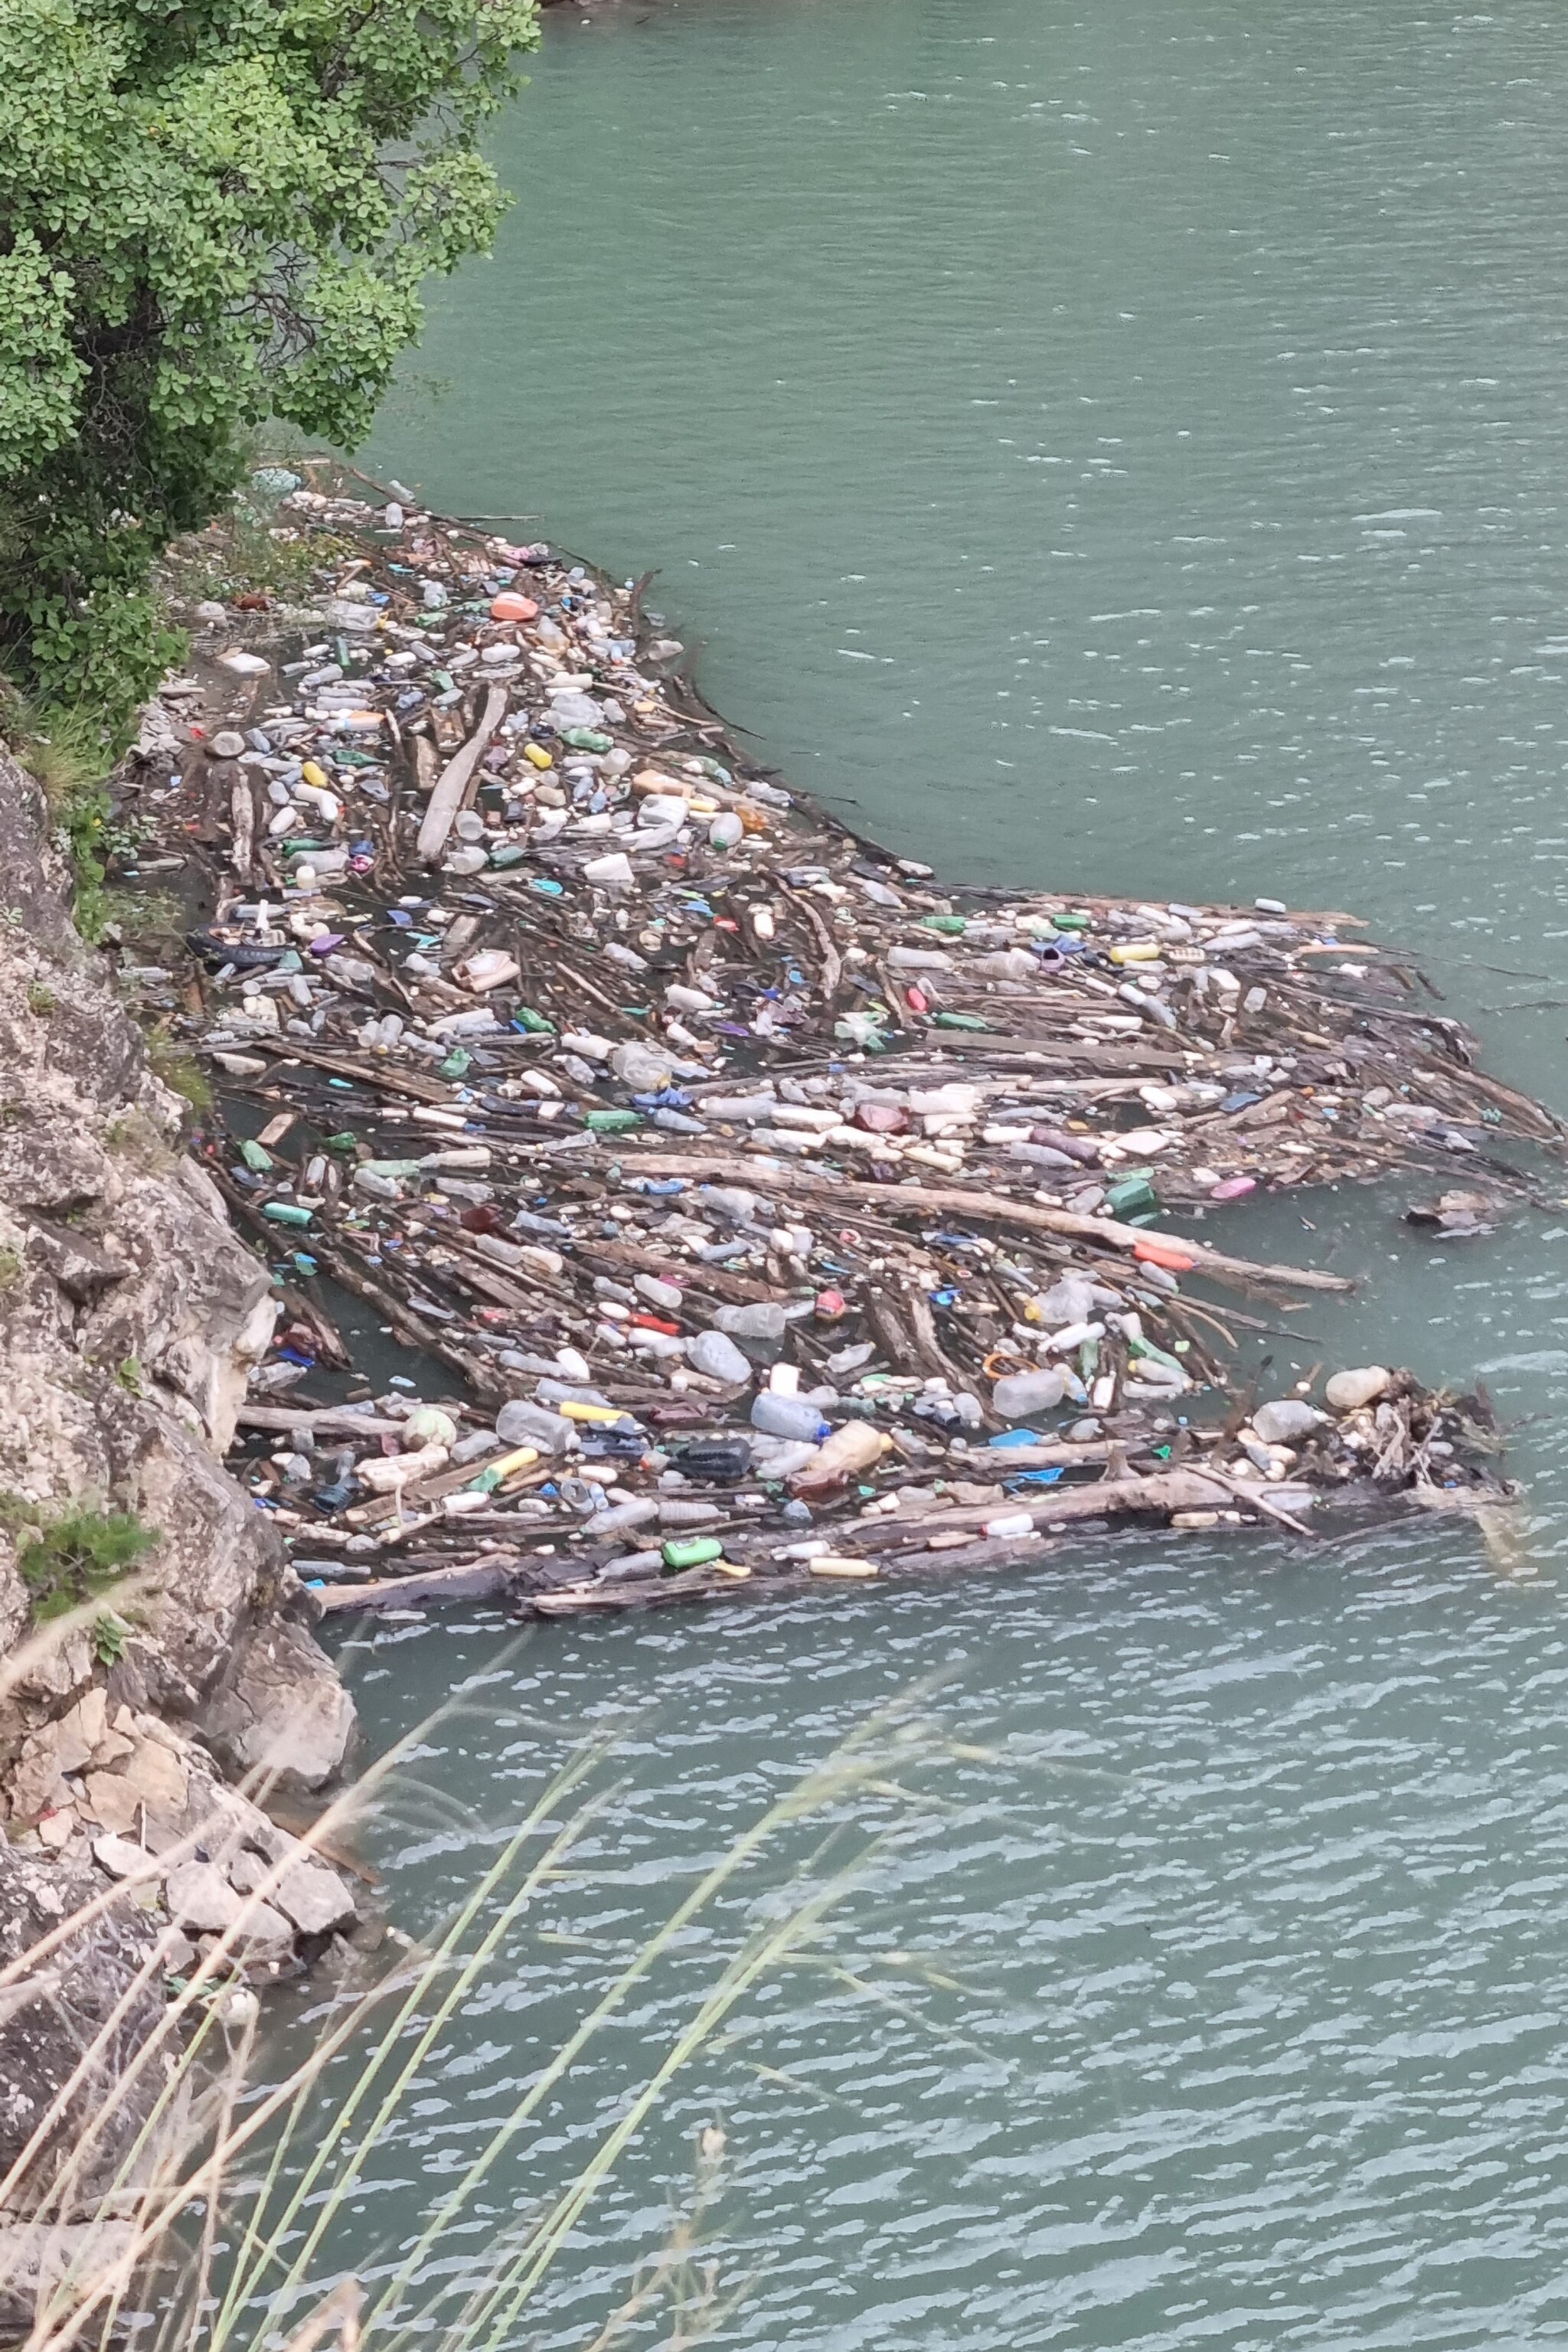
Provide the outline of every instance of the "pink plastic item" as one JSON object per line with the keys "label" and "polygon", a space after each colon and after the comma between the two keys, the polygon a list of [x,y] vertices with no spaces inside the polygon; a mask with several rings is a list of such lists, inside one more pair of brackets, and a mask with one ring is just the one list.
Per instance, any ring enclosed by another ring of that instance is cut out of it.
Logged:
{"label": "pink plastic item", "polygon": [[498,622],[528,623],[538,617],[539,606],[533,599],[511,591],[505,591],[496,596],[490,607],[490,617]]}

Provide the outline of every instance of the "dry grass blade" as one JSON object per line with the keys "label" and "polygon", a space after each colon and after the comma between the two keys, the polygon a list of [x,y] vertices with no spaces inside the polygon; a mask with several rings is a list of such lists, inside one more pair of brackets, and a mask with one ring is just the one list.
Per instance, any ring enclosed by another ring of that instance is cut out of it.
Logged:
{"label": "dry grass blade", "polygon": [[[911,1798],[888,1768],[923,1738],[908,1697],[883,1710],[763,1811],[624,1961],[452,2187],[437,2196],[367,2306],[362,2227],[353,2223],[381,2150],[392,2149],[422,2071],[543,1888],[559,1885],[573,1847],[611,1799],[607,1789],[561,1812],[608,1756],[605,1742],[580,1750],[551,1779],[433,1944],[344,2000],[279,2080],[258,2084],[256,2001],[225,1977],[235,1933],[219,1937],[165,2009],[66,2163],[33,2200],[43,2241],[53,2235],[58,2258],[41,2266],[26,2352],[69,2352],[94,2340],[102,2348],[156,2316],[155,2352],[315,2352],[331,2341],[348,2352],[374,2335],[386,2352],[435,2335],[446,2352],[500,2352],[585,2211],[669,2085],[768,1972],[804,1952],[883,1841],[858,1833],[851,1864],[828,1869],[860,1800],[906,1811]],[[815,1816],[827,1825],[750,1930],[576,2175],[543,2208],[493,2243],[455,2317],[449,2284],[413,2308],[432,2252],[584,2053],[637,1988],[772,1839]],[[671,2344],[695,2344],[728,2309],[712,2266],[697,2263],[694,2224],[681,2222],[600,2332],[601,2352],[657,2305],[668,2312]],[[0,1988],[38,2000],[53,1998],[74,1923],[36,1946],[37,1967]],[[96,2208],[83,2192],[102,2145],[121,2155]],[[354,2276],[332,2281],[334,2247],[353,2230]],[[113,2238],[77,2242],[84,2210],[89,2221],[115,2217]],[[363,1788],[321,1816],[316,1840],[363,1802]],[[352,2059],[354,2072],[341,2092],[324,2099],[330,2070]],[[156,1945],[136,1978],[143,1992],[161,1969]],[[125,2119],[139,2073],[153,2092]],[[14,2195],[26,2200],[28,2167],[14,2168]],[[92,2054],[84,2051],[74,2086],[90,2078]],[[69,2097],[49,2103],[57,2122]]]}

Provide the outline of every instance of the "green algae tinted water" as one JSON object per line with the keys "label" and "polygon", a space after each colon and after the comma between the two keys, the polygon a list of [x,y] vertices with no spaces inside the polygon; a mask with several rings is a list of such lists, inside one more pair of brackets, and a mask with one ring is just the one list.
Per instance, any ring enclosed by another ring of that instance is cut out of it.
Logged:
{"label": "green algae tinted water", "polygon": [[[1353,908],[1410,945],[1500,1070],[1566,1106],[1568,802],[1568,19],[1540,5],[1485,12],[1220,0],[648,0],[609,15],[561,10],[495,152],[521,197],[495,259],[447,287],[373,459],[448,508],[536,518],[518,527],[660,580],[651,598],[701,656],[709,696],[780,766],[883,839],[963,877]],[[1469,1532],[1421,1524],[1316,1554],[1271,1538],[1091,1546],[1032,1577],[527,1633],[520,1646],[471,1610],[346,1643],[373,1744],[472,1682],[375,1841],[404,1926],[437,1919],[580,1734],[621,1724],[623,1792],[492,1987],[445,2039],[364,2207],[373,2242],[395,2247],[423,2191],[467,2158],[609,1967],[791,1776],[896,1694],[915,1689],[963,1751],[909,1771],[941,1803],[876,1858],[821,1949],[759,1990],[679,2079],[508,2340],[584,2346],[667,2231],[702,2124],[728,2134],[711,2236],[734,2302],[717,2340],[789,2351],[1531,2346],[1568,2338],[1568,1686],[1563,1578],[1568,1213],[1528,1213],[1470,1249],[1434,1248],[1397,1220],[1405,1191],[1258,1205],[1225,1228],[1250,1254],[1327,1253],[1366,1284],[1247,1342],[1280,1383],[1311,1363],[1394,1353],[1434,1378],[1488,1379],[1530,1494],[1510,1577]],[[742,1930],[738,1894],[672,1955],[431,2265],[455,2278],[519,2205],[554,2194],[662,2053]],[[782,1887],[784,1853],[747,1886]]]}

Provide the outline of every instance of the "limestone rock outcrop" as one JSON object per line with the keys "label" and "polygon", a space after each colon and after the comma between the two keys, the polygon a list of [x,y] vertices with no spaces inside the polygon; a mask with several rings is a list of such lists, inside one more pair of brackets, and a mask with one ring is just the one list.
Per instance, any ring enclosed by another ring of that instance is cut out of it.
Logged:
{"label": "limestone rock outcrop", "polygon": [[[182,1150],[183,1102],[155,1074],[141,1032],[115,993],[107,962],[84,947],[72,926],[41,792],[24,770],[0,751],[0,1811],[11,1837],[85,1858],[94,1834],[123,1832],[128,1798],[116,1784],[155,1768],[156,1736],[139,1731],[134,1769],[121,1748],[122,1718],[178,1727],[169,1755],[208,1735],[234,1770],[281,1771],[296,1788],[320,1786],[341,1766],[353,1729],[353,1704],[307,1629],[288,1614],[300,1601],[274,1533],[221,1466],[248,1375],[269,1339],[275,1312],[266,1269],[235,1238],[216,1188]],[[152,1535],[107,1641],[88,1622],[39,1651],[40,1595],[38,1540],[72,1511],[125,1515]],[[68,1717],[103,1748],[79,1758],[54,1732]]]}

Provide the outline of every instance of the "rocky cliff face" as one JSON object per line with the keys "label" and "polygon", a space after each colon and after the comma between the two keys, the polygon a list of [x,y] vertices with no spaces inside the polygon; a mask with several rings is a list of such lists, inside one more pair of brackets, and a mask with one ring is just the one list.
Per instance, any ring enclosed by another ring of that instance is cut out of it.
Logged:
{"label": "rocky cliff face", "polygon": [[[289,1580],[275,1536],[220,1466],[249,1370],[264,1349],[275,1318],[266,1272],[232,1235],[216,1192],[181,1150],[181,1103],[150,1069],[142,1035],[72,928],[40,793],[22,769],[0,752],[0,1809],[12,1840],[84,1857],[98,1833],[124,1830],[127,1801],[109,1784],[138,1770],[142,1723],[174,1725],[177,1741],[196,1734],[236,1772],[258,1767],[316,1787],[341,1764],[353,1730],[353,1705],[303,1624],[292,1619]],[[39,1594],[24,1580],[23,1561],[39,1575],[38,1540],[74,1508],[129,1515],[156,1537],[138,1562],[139,1596],[122,1608],[124,1642],[79,1627],[18,1672],[17,1645],[31,1639]],[[94,1690],[99,1753],[63,1730]]]}

